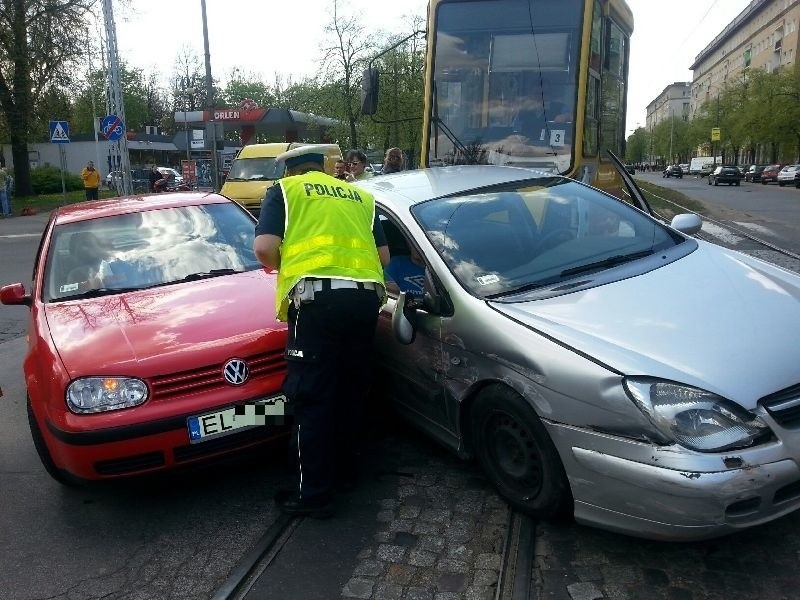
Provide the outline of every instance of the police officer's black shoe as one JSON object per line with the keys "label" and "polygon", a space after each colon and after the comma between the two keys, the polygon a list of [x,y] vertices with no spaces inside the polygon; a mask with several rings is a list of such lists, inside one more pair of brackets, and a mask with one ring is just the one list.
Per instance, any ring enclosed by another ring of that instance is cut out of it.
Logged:
{"label": "police officer's black shoe", "polygon": [[276,492],[275,501],[281,511],[287,514],[298,516],[309,516],[313,518],[324,519],[333,516],[333,508],[330,500],[325,498],[308,500],[300,499],[294,491],[286,490]]}

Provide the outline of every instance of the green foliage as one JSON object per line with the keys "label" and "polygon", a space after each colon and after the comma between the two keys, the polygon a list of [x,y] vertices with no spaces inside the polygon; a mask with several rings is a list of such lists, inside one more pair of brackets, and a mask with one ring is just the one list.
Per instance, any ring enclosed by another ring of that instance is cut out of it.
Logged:
{"label": "green foliage", "polygon": [[[723,156],[724,161],[736,164],[741,153],[745,155],[744,164],[755,162],[757,158],[766,162],[797,162],[800,158],[800,63],[770,74],[761,70],[749,70],[736,79],[730,80],[722,89],[699,91],[706,99],[696,110],[693,120],[686,125],[681,119],[664,120],[649,132],[645,132],[653,149],[652,154],[663,162],[687,162],[693,155],[712,155],[711,128],[720,127],[721,141],[712,143],[714,154]],[[636,130],[628,139],[628,144],[637,149]],[[670,135],[672,139],[672,156],[670,157]]]}
{"label": "green foliage", "polygon": [[[31,182],[35,194],[52,194],[62,192],[61,170],[56,167],[46,166],[33,169],[31,169]],[[80,177],[69,173],[64,173],[64,183],[67,191],[70,191],[83,189],[83,183]]]}

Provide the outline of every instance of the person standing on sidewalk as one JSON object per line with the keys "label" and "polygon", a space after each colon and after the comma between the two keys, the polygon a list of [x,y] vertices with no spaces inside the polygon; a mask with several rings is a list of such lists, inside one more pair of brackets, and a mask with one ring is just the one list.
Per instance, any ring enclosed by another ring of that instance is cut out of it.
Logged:
{"label": "person standing on sidewalk", "polygon": [[0,213],[5,219],[13,216],[10,204],[10,180],[5,168],[0,167]]}
{"label": "person standing on sidewalk", "polygon": [[94,163],[90,160],[86,167],[82,170],[81,175],[84,185],[86,196],[86,200],[95,200],[99,199],[100,174],[94,167]]}
{"label": "person standing on sidewalk", "polygon": [[288,175],[268,190],[263,200],[253,250],[264,267],[278,270],[276,309],[278,320],[288,321],[289,331],[286,351],[287,373],[282,388],[289,402],[294,420],[290,444],[290,463],[296,480],[292,489],[279,491],[274,498],[280,509],[287,514],[324,518],[332,515],[332,498],[335,487],[345,491],[354,487],[357,473],[357,453],[362,407],[370,382],[370,359],[379,309],[386,300],[382,267],[389,263],[389,249],[377,214],[373,195],[323,172],[324,156],[310,147],[297,147],[276,158],[285,163]]}

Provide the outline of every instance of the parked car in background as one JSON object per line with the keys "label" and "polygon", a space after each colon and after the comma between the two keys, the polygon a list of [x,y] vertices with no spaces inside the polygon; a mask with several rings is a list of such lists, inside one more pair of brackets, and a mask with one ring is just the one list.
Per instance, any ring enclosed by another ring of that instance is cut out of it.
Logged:
{"label": "parked car in background", "polygon": [[[146,192],[149,188],[149,169],[131,169],[131,189],[133,193]],[[121,170],[116,170],[110,172],[104,179],[104,185],[108,188],[116,188],[122,174]]]}
{"label": "parked car in background", "polygon": [[761,181],[761,176],[762,172],[766,169],[768,165],[751,165],[747,171],[745,172],[744,179],[747,182],[751,182],[755,183]]}
{"label": "parked car in background", "polygon": [[773,164],[768,166],[761,172],[761,183],[765,185],[771,182],[777,183],[778,179],[777,178],[778,174],[785,164]]}
{"label": "parked car in background", "polygon": [[676,165],[668,165],[664,170],[661,177],[668,177],[666,178],[673,177],[682,178],[683,174],[683,171],[680,165],[674,164]]}
{"label": "parked car in background", "polygon": [[286,325],[275,320],[273,306],[277,275],[264,269],[253,253],[255,219],[241,206],[217,193],[177,193],[128,197],[70,205],[53,211],[42,239],[29,292],[21,282],[0,288],[0,302],[30,309],[28,348],[24,364],[28,421],[35,448],[46,471],[59,482],[69,484],[165,470],[213,458],[267,441],[287,432],[276,420],[255,428],[245,419],[234,418],[235,408],[255,403],[269,415],[281,416],[284,402],[281,386],[285,371]]}
{"label": "parked car in background", "polygon": [[782,187],[786,185],[795,185],[796,187],[800,187],[800,164],[793,165],[788,165],[782,168],[777,177],[778,186]]}
{"label": "parked car in background", "polygon": [[739,186],[742,178],[742,174],[739,168],[733,165],[723,165],[717,167],[708,177],[708,185],[712,185],[716,186],[722,183]]}
{"label": "parked car in background", "polygon": [[[797,341],[800,337],[800,275],[692,236],[702,225],[698,215],[675,215],[671,228],[633,206],[573,180],[525,169],[480,165],[406,171],[392,176],[391,186],[373,178],[358,184],[373,193],[393,260],[419,255],[418,279],[425,293],[408,292],[407,276],[394,286],[387,278],[388,304],[380,310],[374,357],[382,373],[380,395],[392,401],[407,419],[464,458],[474,456],[511,507],[542,519],[567,512],[579,522],[639,536],[670,540],[709,538],[762,524],[800,508],[794,455],[800,442],[792,400],[798,396]],[[620,163],[619,173],[638,205],[642,195]]]}
{"label": "parked car in background", "polygon": [[184,179],[181,173],[175,169],[167,167],[157,167],[157,170],[164,175],[166,174],[170,176],[171,182],[175,185],[180,185],[184,183]]}
{"label": "parked car in background", "polygon": [[717,165],[711,164],[703,164],[700,169],[698,176],[700,178],[709,176],[715,169]]}
{"label": "parked car in background", "polygon": [[688,163],[686,164],[681,164],[677,165],[681,168],[683,174],[686,175],[689,173],[689,165]]}
{"label": "parked car in background", "polygon": [[636,171],[635,170],[635,166],[632,164],[628,163],[624,165],[625,170],[629,173],[629,174],[634,175]]}

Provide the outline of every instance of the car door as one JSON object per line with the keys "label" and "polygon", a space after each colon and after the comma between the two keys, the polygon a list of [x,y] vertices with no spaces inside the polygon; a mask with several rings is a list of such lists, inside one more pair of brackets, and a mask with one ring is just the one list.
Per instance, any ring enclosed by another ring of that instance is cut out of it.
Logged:
{"label": "car door", "polygon": [[[419,304],[414,311],[415,336],[413,342],[406,345],[397,340],[393,334],[392,319],[400,290],[388,280],[387,285],[388,302],[382,308],[379,316],[376,335],[375,357],[381,378],[380,388],[402,412],[407,412],[416,424],[438,438],[452,438],[451,426],[452,416],[448,414],[444,381],[447,370],[447,364],[441,337],[443,313],[448,311],[436,311]],[[410,233],[396,216],[381,207],[379,213],[393,260],[410,254],[412,249],[421,254]],[[424,289],[432,291],[437,285],[429,263],[423,258],[425,265],[422,272],[425,282]]]}

